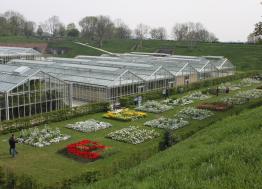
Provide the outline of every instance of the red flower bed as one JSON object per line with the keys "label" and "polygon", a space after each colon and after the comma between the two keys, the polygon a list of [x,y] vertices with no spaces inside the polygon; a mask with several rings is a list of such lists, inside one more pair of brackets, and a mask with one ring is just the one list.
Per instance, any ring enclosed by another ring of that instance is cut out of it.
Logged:
{"label": "red flower bed", "polygon": [[215,102],[213,103],[203,103],[197,106],[198,109],[206,109],[214,111],[225,111],[231,108],[232,106],[231,104],[220,102]]}
{"label": "red flower bed", "polygon": [[93,141],[89,140],[86,139],[76,143],[70,144],[67,147],[67,152],[70,154],[72,154],[85,159],[95,160],[101,157],[101,153],[107,148],[110,148],[107,146],[105,146]]}

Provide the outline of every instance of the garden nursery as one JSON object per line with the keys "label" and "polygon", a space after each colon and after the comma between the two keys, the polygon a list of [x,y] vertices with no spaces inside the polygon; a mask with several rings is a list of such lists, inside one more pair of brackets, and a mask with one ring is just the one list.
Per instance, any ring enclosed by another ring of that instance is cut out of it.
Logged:
{"label": "garden nursery", "polygon": [[[135,95],[119,98],[120,106],[112,107],[108,102],[92,104],[70,108],[66,108],[48,113],[37,114],[29,118],[23,118],[0,122],[1,141],[0,146],[0,153],[7,157],[9,155],[6,146],[10,133],[14,133],[18,142],[17,147],[18,154],[14,159],[10,158],[0,162],[0,179],[0,184],[12,185],[18,188],[74,188],[78,183],[88,184],[113,175],[123,169],[131,167],[153,155],[171,146],[224,117],[236,114],[246,109],[261,105],[262,93],[262,83],[261,76],[254,72],[250,72],[202,81],[184,86],[175,87],[168,96],[162,93],[162,90],[151,91],[141,94],[143,101],[138,104],[134,101]],[[58,85],[61,93],[54,96],[56,104],[50,107],[59,107],[58,102],[65,101],[63,94],[63,82],[57,79],[53,84]],[[46,77],[51,83],[53,76],[48,74],[44,79],[33,83],[29,80],[28,85],[23,84],[24,88],[30,86],[39,87],[46,86]],[[50,88],[44,89],[46,94]],[[19,113],[24,113],[21,108]],[[17,102],[23,99],[17,98]],[[46,105],[47,101],[41,101]]]}

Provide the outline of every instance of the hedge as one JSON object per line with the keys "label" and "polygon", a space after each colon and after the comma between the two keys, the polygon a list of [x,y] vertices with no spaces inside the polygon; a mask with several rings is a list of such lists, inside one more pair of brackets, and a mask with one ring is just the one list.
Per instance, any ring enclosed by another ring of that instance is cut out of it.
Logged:
{"label": "hedge", "polygon": [[[192,83],[187,86],[181,86],[174,88],[170,90],[169,95],[173,95],[199,89],[208,87],[231,81],[254,76],[259,74],[259,72],[257,71],[249,71],[251,72],[240,73],[233,75],[219,78],[209,79]],[[162,91],[163,90],[158,90],[154,91],[146,92],[142,94],[141,94],[143,101],[161,99],[159,98],[163,98]],[[126,107],[134,106],[134,98],[139,95],[135,94],[137,95],[133,95],[125,97],[120,98],[120,102],[121,106]]]}
{"label": "hedge", "polygon": [[75,117],[93,113],[104,112],[108,110],[109,104],[108,102],[104,102],[100,103],[92,104],[82,106],[55,111],[50,112],[36,115],[29,117],[22,118],[13,120],[0,122],[0,133],[3,134],[19,131],[19,130],[31,127],[54,122],[57,122],[70,119]]}

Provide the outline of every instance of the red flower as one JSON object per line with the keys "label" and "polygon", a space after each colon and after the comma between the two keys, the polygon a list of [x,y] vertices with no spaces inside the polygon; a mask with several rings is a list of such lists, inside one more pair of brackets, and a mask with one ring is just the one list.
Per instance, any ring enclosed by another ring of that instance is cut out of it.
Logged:
{"label": "red flower", "polygon": [[109,146],[105,146],[98,143],[99,142],[94,142],[86,139],[76,143],[70,144],[67,147],[67,152],[70,154],[72,154],[85,159],[89,159],[93,160],[97,159],[101,157],[101,153],[107,148],[111,148]]}

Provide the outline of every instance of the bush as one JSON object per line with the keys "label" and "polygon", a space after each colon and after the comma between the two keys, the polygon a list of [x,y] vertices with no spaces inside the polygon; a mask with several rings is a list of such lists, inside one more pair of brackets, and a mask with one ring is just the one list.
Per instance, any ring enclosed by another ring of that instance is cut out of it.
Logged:
{"label": "bush", "polygon": [[17,119],[9,121],[5,121],[0,123],[0,133],[3,134],[19,131],[19,130],[31,127],[54,122],[57,122],[70,119],[75,117],[93,113],[104,112],[108,110],[109,104],[108,102],[104,102],[100,103],[92,104],[73,108],[69,108],[62,110],[55,111],[41,114],[19,119]]}
{"label": "bush", "polygon": [[[239,73],[234,75],[223,77],[218,78],[210,79],[205,80],[196,82],[190,84],[186,87],[181,87],[181,86],[176,88],[170,89],[169,94],[170,95],[180,94],[183,93],[193,90],[195,90],[212,86],[227,82],[244,78],[253,76],[258,75],[258,72],[254,71],[250,71],[252,72]],[[162,92],[162,90],[155,90],[157,91],[152,91],[141,94],[143,102],[150,100],[153,100],[160,99],[163,97]],[[137,95],[133,95],[125,97],[120,98],[120,102],[121,106],[127,107],[134,106],[134,98],[137,96],[139,96],[139,94],[135,94]],[[205,90],[203,94],[208,93]]]}

